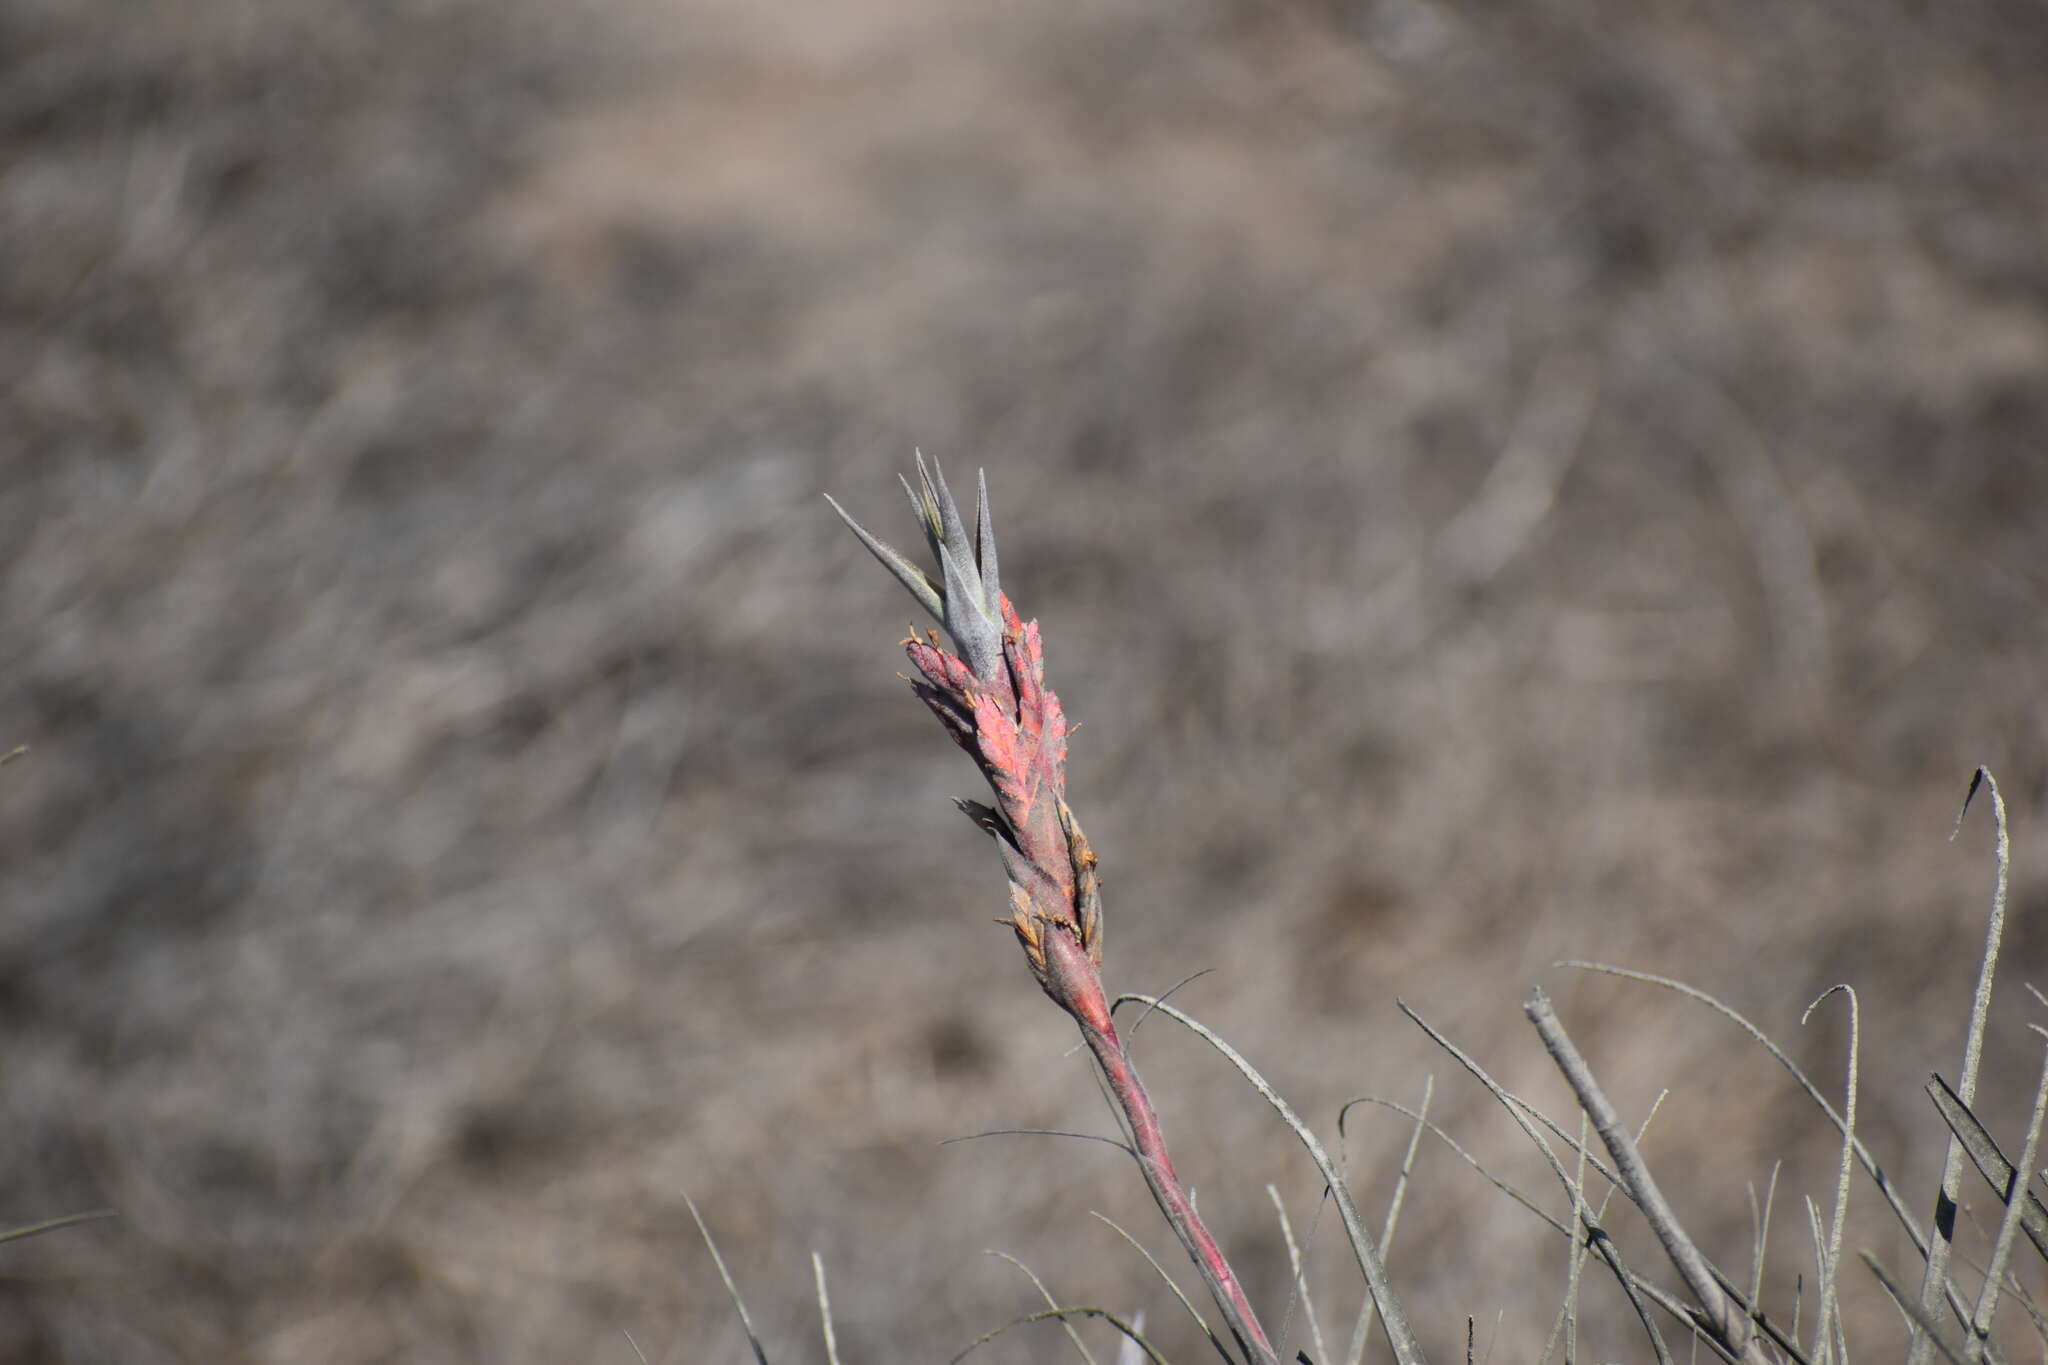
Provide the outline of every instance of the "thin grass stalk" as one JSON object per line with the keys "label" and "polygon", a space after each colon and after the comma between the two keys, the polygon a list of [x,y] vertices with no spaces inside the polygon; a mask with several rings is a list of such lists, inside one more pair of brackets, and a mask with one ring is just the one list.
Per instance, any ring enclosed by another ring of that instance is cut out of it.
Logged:
{"label": "thin grass stalk", "polygon": [[[1306,1278],[1303,1257],[1277,1186],[1269,1182],[1265,1189],[1275,1210],[1289,1258],[1295,1296],[1298,1295],[1314,1346],[1314,1358],[1319,1361],[1331,1360],[1313,1305],[1311,1292]],[[1283,1342],[1289,1337],[1289,1323],[1284,1318],[1282,1328]]]}
{"label": "thin grass stalk", "polygon": [[1563,1028],[1546,996],[1538,989],[1525,1005],[1525,1011],[1613,1157],[1617,1170],[1671,1260],[1706,1313],[1712,1329],[1723,1345],[1740,1353],[1746,1365],[1770,1365],[1769,1359],[1750,1337],[1743,1318],[1710,1270],[1707,1261],[1686,1233],[1643,1160],[1634,1141]]}
{"label": "thin grass stalk", "polygon": [[[1602,1229],[1597,1240],[1588,1234],[1587,1249],[1599,1249],[1616,1274],[1626,1296],[1650,1339],[1655,1354],[1662,1365],[1669,1365],[1669,1353],[1632,1275],[1623,1273],[1611,1239],[1604,1231],[1608,1209],[1616,1192],[1624,1192],[1619,1185],[1611,1184],[1593,1214]],[[1670,1092],[1666,1090],[1659,1093],[1636,1131],[1636,1140],[1640,1145]],[[1590,1153],[1583,1139],[1584,1128],[1582,1123],[1581,1160],[1590,1161]]]}
{"label": "thin grass stalk", "polygon": [[2028,1316],[2037,1338],[2041,1341],[2044,1358],[2048,1358],[2048,1320],[2028,1296],[2022,1293],[2015,1296]]}
{"label": "thin grass stalk", "polygon": [[[1586,1245],[1599,1252],[1640,1318],[1662,1365],[1670,1365],[1669,1353],[1645,1306],[1646,1296],[1698,1337],[1696,1320],[1674,1296],[1639,1278],[1625,1266],[1612,1239],[1599,1224],[1580,1220],[1577,1233],[1482,1167],[1440,1130],[1434,1130],[1478,1171],[1566,1237],[1575,1248],[1582,1235]],[[1553,1123],[1490,1076],[1479,1063],[1421,1017],[1408,1003],[1397,998],[1397,1007],[1487,1089],[1509,1114],[1546,1160],[1558,1180],[1570,1190],[1571,1180],[1547,1139],[1538,1130],[1539,1122],[1569,1143]],[[1629,1193],[1618,1177],[1606,1174],[1582,1144],[1577,1148],[1581,1157],[1598,1168],[1613,1187]],[[1727,1361],[1734,1362],[1739,1358],[1721,1343],[1705,1337],[1710,1348]],[[1580,1219],[1585,1219],[1584,1205],[1575,1200],[1574,1207]]]}
{"label": "thin grass stalk", "polygon": [[1932,1343],[1934,1348],[1952,1365],[1966,1365],[1962,1355],[1940,1335],[1939,1326],[1932,1317],[1881,1264],[1872,1253],[1866,1250],[1860,1253],[1860,1257],[1878,1280],[1910,1326]]}
{"label": "thin grass stalk", "polygon": [[1860,1004],[1854,989],[1846,985],[1836,985],[1810,1004],[1801,1021],[1803,1026],[1818,1006],[1835,993],[1843,993],[1849,1001],[1850,1035],[1845,1092],[1843,1139],[1839,1160],[1833,1212],[1826,1241],[1819,1247],[1820,1271],[1820,1312],[1814,1342],[1808,1356],[1818,1365],[1829,1365],[1831,1341],[1830,1322],[1838,1316],[1838,1279],[1854,1163],[1854,1140],[1859,1094],[1860,1042]]}
{"label": "thin grass stalk", "polygon": [[[1683,981],[1639,970],[1582,960],[1565,960],[1554,964],[1659,986],[1705,1006],[1729,1020],[1778,1061],[1811,1100],[1838,1129],[1844,1129],[1862,1165],[1918,1253],[1924,1258],[1929,1252],[1929,1238],[1866,1144],[1850,1130],[1820,1089],[1774,1040],[1744,1015],[1716,997]],[[1946,1290],[1947,1302],[1958,1324],[1968,1323],[1970,1308],[1952,1283]]]}
{"label": "thin grass stalk", "polygon": [[1439,1125],[1429,1122],[1425,1116],[1392,1100],[1367,1096],[1347,1102],[1345,1109],[1361,1104],[1372,1104],[1408,1118],[1441,1142],[1495,1188],[1569,1240],[1574,1236],[1572,1229],[1545,1210],[1531,1197],[1488,1169],[1450,1134]]}
{"label": "thin grass stalk", "polygon": [[[1649,1313],[1637,1279],[1622,1266],[1612,1238],[1605,1231],[1607,1212],[1615,1193],[1624,1192],[1619,1184],[1610,1183],[1597,1208],[1588,1207],[1583,1200],[1585,1168],[1591,1161],[1589,1144],[1585,1140],[1587,1126],[1583,1110],[1574,1197],[1584,1236],[1572,1240],[1573,1268],[1570,1279],[1570,1302],[1575,1306],[1586,1254],[1598,1251],[1611,1270],[1651,1341],[1653,1351],[1660,1362],[1669,1365],[1670,1357],[1661,1335]],[[1660,1093],[1636,1133],[1638,1142],[1642,1141],[1669,1091]]]}
{"label": "thin grass stalk", "polygon": [[812,1256],[817,1299],[819,1310],[823,1340],[826,1351],[828,1365],[840,1365],[836,1345],[836,1338],[827,1286],[825,1270],[821,1255],[814,1250]]}
{"label": "thin grass stalk", "polygon": [[[1538,1365],[1547,1365],[1557,1338],[1562,1333],[1565,1345],[1565,1365],[1575,1365],[1577,1357],[1577,1310],[1585,1256],[1575,1239],[1567,1249],[1567,1279],[1566,1294]],[[1567,1183],[1572,1202],[1575,1221],[1588,1228],[1598,1225],[1598,1220],[1585,1201],[1584,1185],[1587,1164],[1585,1116],[1581,1115],[1581,1136],[1575,1171]]]}
{"label": "thin grass stalk", "polygon": [[[1975,771],[1951,836],[1955,837],[1979,788],[1987,788],[1993,805],[1996,840],[1996,875],[1992,910],[1973,1000],[1957,1094],[1965,1106],[1973,1104],[1981,1060],[1994,974],[2000,950],[2006,914],[2010,850],[2006,810],[1997,786],[1988,768],[1980,765]],[[1952,1136],[1947,1146],[1942,1179],[1919,1302],[1928,1315],[1948,1287],[1948,1263],[1952,1252],[1954,1218],[1959,1197],[1963,1156],[1961,1144]],[[1907,1365],[1926,1365],[1931,1349],[1917,1323]],[[1974,1315],[1965,1315],[1965,1325],[1974,1323]]]}
{"label": "thin grass stalk", "polygon": [[[1774,1162],[1771,1178],[1760,1210],[1757,1205],[1753,1183],[1749,1188],[1752,1215],[1756,1225],[1756,1236],[1753,1249],[1752,1272],[1747,1301],[1752,1307],[1760,1301],[1765,1268],[1770,1223],[1782,1161]],[[1753,1311],[1741,1346],[1745,1351],[1754,1335],[1755,1319]]]}
{"label": "thin grass stalk", "polygon": [[[1817,1267],[1825,1262],[1827,1234],[1817,1203],[1809,1194],[1802,1199],[1808,1223],[1809,1237]],[[1825,1315],[1821,1315],[1816,1327],[1816,1350],[1826,1344],[1819,1334],[1824,1329],[1826,1321]],[[1805,1279],[1803,1274],[1799,1277],[1800,1288],[1804,1289]]]}
{"label": "thin grass stalk", "polygon": [[1157,1205],[1201,1272],[1221,1312],[1245,1352],[1261,1362],[1277,1362],[1277,1356],[1227,1259],[1202,1220],[1174,1167],[1154,1109],[1114,1024],[1104,1013],[1098,1026],[1094,1019],[1075,1016],[1083,1036],[1099,1065],[1127,1126],[1142,1174]]}
{"label": "thin grass stalk", "polygon": [[1137,1002],[1172,1018],[1196,1034],[1239,1070],[1301,1141],[1324,1178],[1369,1289],[1378,1302],[1381,1321],[1398,1365],[1423,1365],[1423,1353],[1388,1278],[1383,1261],[1349,1193],[1342,1173],[1311,1130],[1251,1064],[1224,1040],[1189,1015],[1160,999],[1132,992],[1118,995],[1115,1006]]}
{"label": "thin grass stalk", "polygon": [[[1433,1095],[1434,1079],[1432,1074],[1426,1076],[1424,1094],[1413,1125],[1383,1227],[1379,1247],[1382,1258],[1391,1257],[1393,1243],[1421,1138],[1427,1125],[1427,1115]],[[1358,1313],[1345,1359],[1345,1365],[1361,1365],[1367,1340],[1376,1315],[1377,1301],[1368,1290]],[[1344,1114],[1350,1107],[1348,1103],[1339,1113],[1340,1148],[1342,1143]]]}
{"label": "thin grass stalk", "polygon": [[1236,1365],[1232,1357],[1207,1321],[1179,1285],[1145,1246],[1113,1220],[1097,1211],[1091,1211],[1093,1216],[1108,1226],[1138,1251],[1173,1294],[1204,1334],[1226,1365]]}
{"label": "thin grass stalk", "polygon": [[[1008,1253],[997,1250],[991,1250],[985,1253],[996,1256],[1007,1261],[1020,1270],[1032,1283],[1049,1308],[1057,1310],[1061,1307],[1057,1299],[1047,1288],[1040,1277],[1022,1260]],[[1086,1365],[1098,1365],[1071,1321],[1061,1318],[1061,1326]]]}
{"label": "thin grass stalk", "polygon": [[2024,1180],[2014,1185],[2015,1167],[1974,1114],[1962,1105],[1940,1076],[1933,1076],[1925,1088],[1948,1127],[1961,1141],[1982,1176],[2002,1198],[2019,1198],[2022,1229],[2042,1256],[2048,1259],[2048,1207]]}
{"label": "thin grass stalk", "polygon": [[6,1230],[0,1232],[0,1244],[33,1237],[79,1224],[120,1218],[120,1212],[112,1209],[98,1209],[58,1217]]}
{"label": "thin grass stalk", "polygon": [[[1983,1358],[2025,1204],[2026,1187],[2016,1174],[2010,1188],[2004,1192],[2005,1207],[1978,1303],[1972,1317],[1971,1331],[1965,1346],[1966,1359],[1974,1364]],[[2044,1111],[2048,1111],[2048,1053],[2044,1053],[2042,1074],[2037,1089],[2019,1164],[2019,1171],[2033,1171],[2038,1157]],[[2048,1040],[2048,1032],[2037,1025],[2029,1026]]]}
{"label": "thin grass stalk", "polygon": [[757,1364],[768,1365],[767,1357],[742,1296],[707,1225],[692,1198],[685,1191],[683,1198],[714,1261],[715,1266],[731,1301],[735,1308]]}
{"label": "thin grass stalk", "polygon": [[831,504],[866,548],[949,633],[956,653],[942,649],[937,633],[904,641],[907,653],[924,680],[910,683],[954,741],[973,759],[995,795],[994,805],[964,800],[959,806],[996,845],[1009,881],[1011,913],[1007,920],[1041,989],[1077,1024],[1118,1109],[1150,1192],[1207,1284],[1239,1348],[1256,1365],[1278,1365],[1277,1358],[1237,1276],[1200,1218],[1173,1165],[1156,1114],[1114,1023],[1101,977],[1102,907],[1095,856],[1064,796],[1068,725],[1057,695],[1047,686],[1039,625],[1022,621],[1001,586],[985,475],[971,535],[938,467],[918,456],[918,486],[902,483],[942,576],[935,577],[861,527],[835,501]]}
{"label": "thin grass stalk", "polygon": [[1050,1320],[1057,1320],[1063,1323],[1076,1318],[1095,1318],[1106,1322],[1141,1349],[1150,1365],[1169,1365],[1166,1359],[1143,1335],[1139,1326],[1106,1309],[1092,1306],[1056,1306],[1019,1317],[983,1335],[953,1357],[949,1365],[956,1365],[983,1346],[1012,1329]]}

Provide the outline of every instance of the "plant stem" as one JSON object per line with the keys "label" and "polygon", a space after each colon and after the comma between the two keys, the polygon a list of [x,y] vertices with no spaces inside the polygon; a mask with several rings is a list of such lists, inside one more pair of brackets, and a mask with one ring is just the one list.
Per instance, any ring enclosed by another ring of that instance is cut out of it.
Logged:
{"label": "plant stem", "polygon": [[1112,1096],[1127,1124],[1142,1173],[1161,1211],[1199,1270],[1245,1355],[1256,1365],[1278,1365],[1278,1357],[1245,1294],[1243,1286],[1197,1212],[1172,1163],[1157,1115],[1112,1019],[1098,977],[1092,969],[1077,975],[1090,984],[1063,1001],[1106,1077]]}

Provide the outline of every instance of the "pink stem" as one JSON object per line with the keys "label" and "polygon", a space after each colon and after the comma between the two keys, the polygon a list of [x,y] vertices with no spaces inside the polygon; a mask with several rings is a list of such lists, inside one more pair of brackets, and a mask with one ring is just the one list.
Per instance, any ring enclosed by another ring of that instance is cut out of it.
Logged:
{"label": "pink stem", "polygon": [[[1099,977],[1090,964],[1066,978],[1076,988],[1060,1001],[1074,1018],[1107,1079],[1114,1100],[1126,1118],[1143,1174],[1158,1205],[1198,1268],[1243,1350],[1259,1365],[1278,1365],[1278,1358],[1228,1261],[1197,1213],[1171,1161],[1158,1118],[1109,1013]],[[1078,957],[1077,968],[1087,959],[1061,934],[1052,955]]]}

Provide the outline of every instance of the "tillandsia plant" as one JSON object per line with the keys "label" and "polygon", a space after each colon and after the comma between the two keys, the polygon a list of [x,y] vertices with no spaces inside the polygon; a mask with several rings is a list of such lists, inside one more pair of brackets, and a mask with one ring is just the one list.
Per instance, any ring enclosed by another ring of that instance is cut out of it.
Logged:
{"label": "tillandsia plant", "polygon": [[980,769],[995,796],[994,805],[962,800],[960,806],[997,844],[1009,882],[1008,920],[1044,993],[1073,1018],[1103,1072],[1153,1196],[1201,1273],[1243,1354],[1258,1365],[1274,1365],[1276,1354],[1232,1269],[1201,1220],[1171,1162],[1155,1112],[1116,1028],[1100,972],[1103,928],[1097,861],[1065,798],[1066,722],[1059,700],[1047,685],[1039,626],[1021,621],[1001,586],[985,476],[981,477],[974,529],[970,532],[936,465],[918,457],[918,487],[902,481],[942,575],[939,579],[865,530],[835,501],[831,504],[875,557],[948,632],[957,654],[944,650],[935,631],[905,640],[906,651],[924,680],[910,679],[913,689]]}

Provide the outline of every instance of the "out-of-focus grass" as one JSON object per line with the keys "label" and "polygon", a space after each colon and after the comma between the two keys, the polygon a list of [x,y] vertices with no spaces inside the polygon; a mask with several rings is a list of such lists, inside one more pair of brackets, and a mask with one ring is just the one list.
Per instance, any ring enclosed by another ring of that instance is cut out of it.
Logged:
{"label": "out-of-focus grass", "polygon": [[[0,786],[0,1207],[9,1226],[107,1204],[124,1218],[8,1247],[0,1351],[9,1360],[551,1359],[643,1342],[738,1348],[679,1192],[698,1191],[743,1284],[789,1287],[759,1326],[776,1343],[812,1334],[802,1256],[826,1256],[845,1359],[947,1352],[1018,1309],[1013,1272],[969,1256],[992,1241],[1132,1305],[1155,1301],[1149,1270],[1085,1214],[1103,1195],[1058,1143],[1015,1185],[957,1127],[1091,1124],[1090,1092],[1023,1063],[1067,1040],[1011,975],[979,864],[945,800],[965,777],[893,696],[867,615],[889,600],[813,495],[882,478],[914,444],[989,474],[1085,745],[1071,778],[1105,856],[1116,951],[1152,993],[1213,966],[1179,1001],[1240,1045],[1312,1121],[1363,1090],[1414,1096],[1435,1058],[1390,1009],[1397,988],[1458,1037],[1506,1036],[1527,982],[1558,957],[1593,957],[1743,986],[1731,1003],[1786,1035],[1797,1004],[1848,978],[1867,994],[1865,1135],[1923,1189],[1937,1166],[1916,1087],[1954,1055],[1888,1023],[1968,989],[1972,861],[1944,843],[1956,772],[1992,761],[2020,821],[2015,886],[2048,886],[2024,832],[2047,787],[2041,547],[2048,19],[2028,4],[1667,10],[1573,0],[1487,12],[1414,4],[986,10],[871,0],[800,25],[751,5],[215,4],[17,4],[0,17],[0,743],[35,747]],[[1717,1193],[1767,1179],[1790,1114],[1756,1102],[1752,1060],[1615,985],[1558,979],[1561,1004],[1625,1112],[1682,1073],[1651,1155]],[[1290,1269],[1260,1187],[1302,1209],[1311,1177],[1249,1108],[1208,1106],[1214,1059],[1140,1039],[1191,1169],[1245,1172],[1201,1202],[1263,1302],[1284,1300]],[[1444,1359],[1465,1313],[1503,1312],[1502,1350],[1547,1332],[1554,1296],[1493,1294],[1528,1253],[1478,1220],[1491,1194],[1422,1159],[1394,1274]],[[861,982],[915,940],[932,972],[917,1011],[876,1018]],[[1353,1168],[1390,1184],[1409,1130],[1398,1118],[1353,1140]],[[1327,1219],[1303,1247],[1319,1304],[1347,1293]],[[1786,1190],[1826,1189],[1836,1153],[1823,1132],[1786,1167]],[[1744,1210],[1691,1214],[1717,1257],[1749,1244]],[[2006,961],[2025,980],[2044,953],[2023,891]],[[1994,1095],[2024,1097],[2033,1061],[1993,1051]],[[1165,591],[1165,611],[1134,636],[1119,605]],[[1839,1056],[1838,1021],[1816,1018],[1812,1055]]]}

